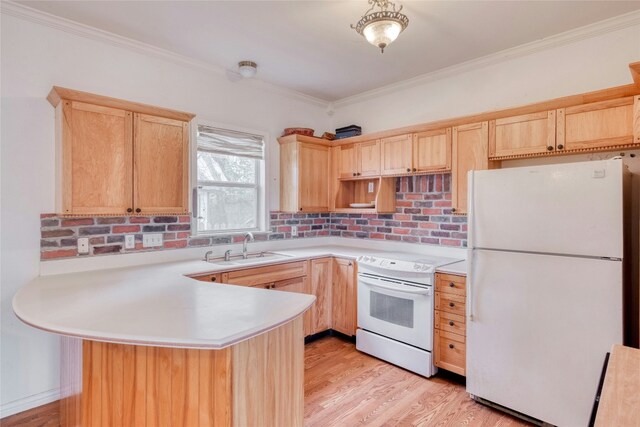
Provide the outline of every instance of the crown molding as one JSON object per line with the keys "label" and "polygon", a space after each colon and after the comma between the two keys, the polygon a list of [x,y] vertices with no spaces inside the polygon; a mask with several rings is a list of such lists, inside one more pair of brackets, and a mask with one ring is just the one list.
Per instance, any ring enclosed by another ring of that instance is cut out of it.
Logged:
{"label": "crown molding", "polygon": [[[194,69],[213,73],[226,80],[229,71],[224,68],[214,64],[182,55],[178,53],[99,29],[74,21],[51,14],[8,0],[1,0],[0,5],[0,13],[65,32],[80,37],[104,43],[138,53],[157,58]],[[330,102],[326,100],[312,96],[258,79],[238,80],[245,85],[325,108],[330,107]]]}
{"label": "crown molding", "polygon": [[360,102],[366,101],[390,93],[411,88],[448,77],[477,69],[534,53],[569,44],[640,24],[640,10],[638,10],[564,32],[539,40],[521,45],[458,64],[405,80],[367,91],[338,100],[332,103],[332,107],[336,109]]}

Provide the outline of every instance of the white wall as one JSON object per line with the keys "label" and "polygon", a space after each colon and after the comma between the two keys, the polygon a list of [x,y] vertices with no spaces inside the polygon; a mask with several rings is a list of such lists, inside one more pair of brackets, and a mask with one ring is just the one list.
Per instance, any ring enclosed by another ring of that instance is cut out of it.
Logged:
{"label": "white wall", "polygon": [[[334,124],[338,127],[354,124],[360,125],[366,133],[517,106],[564,96],[632,83],[628,64],[640,60],[640,25],[636,25],[590,38],[521,56],[512,57],[506,53],[503,59],[492,59],[489,65],[460,67],[468,70],[439,78],[426,79],[406,87],[402,85],[388,93],[385,89],[335,102]],[[402,43],[402,35],[395,43]]]}
{"label": "white wall", "polygon": [[228,81],[223,75],[143,54],[2,14],[1,21],[1,171],[1,301],[1,417],[54,399],[58,383],[58,338],[26,326],[16,319],[11,309],[11,300],[16,290],[39,273],[39,214],[54,211],[54,110],[45,98],[52,86],[56,85],[195,113],[208,120],[269,132],[269,199],[272,208],[278,208],[278,151],[276,139],[286,126],[302,126],[314,128],[320,133],[331,129],[324,105],[305,101],[259,85]]}

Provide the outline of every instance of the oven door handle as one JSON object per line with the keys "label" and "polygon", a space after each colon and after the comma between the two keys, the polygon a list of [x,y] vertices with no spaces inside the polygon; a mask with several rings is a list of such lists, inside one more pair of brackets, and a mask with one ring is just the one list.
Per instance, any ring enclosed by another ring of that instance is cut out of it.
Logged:
{"label": "oven door handle", "polygon": [[[412,290],[400,289],[396,287],[388,285],[384,285],[379,283],[370,281],[362,278],[358,279],[364,284],[370,286],[388,290],[405,293],[409,294],[420,295],[431,295],[431,289]],[[402,286],[408,286],[407,284]]]}

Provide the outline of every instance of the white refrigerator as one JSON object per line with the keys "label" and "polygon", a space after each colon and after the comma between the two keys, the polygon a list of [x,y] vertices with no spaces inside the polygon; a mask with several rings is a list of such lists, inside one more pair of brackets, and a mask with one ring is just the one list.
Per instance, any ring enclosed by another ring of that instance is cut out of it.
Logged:
{"label": "white refrigerator", "polygon": [[557,426],[584,427],[588,424],[605,356],[613,344],[623,342],[623,239],[625,210],[623,202],[629,175],[620,159],[612,160],[469,172],[469,266],[467,312],[467,391],[478,400],[500,406]]}

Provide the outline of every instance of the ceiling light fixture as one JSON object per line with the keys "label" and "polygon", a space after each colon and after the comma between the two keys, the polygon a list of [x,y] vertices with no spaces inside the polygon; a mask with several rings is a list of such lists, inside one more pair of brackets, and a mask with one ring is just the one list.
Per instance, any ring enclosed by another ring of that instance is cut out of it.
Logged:
{"label": "ceiling light fixture", "polygon": [[[365,37],[368,42],[380,48],[382,53],[384,53],[384,49],[395,40],[404,29],[408,26],[409,20],[407,16],[401,13],[403,6],[396,10],[395,3],[387,0],[367,0],[371,6],[363,15],[356,25],[351,25],[352,28]],[[373,11],[377,6],[381,10]]]}
{"label": "ceiling light fixture", "polygon": [[243,78],[251,78],[255,76],[257,72],[257,65],[255,62],[251,61],[240,61],[238,64],[238,70],[240,74]]}

